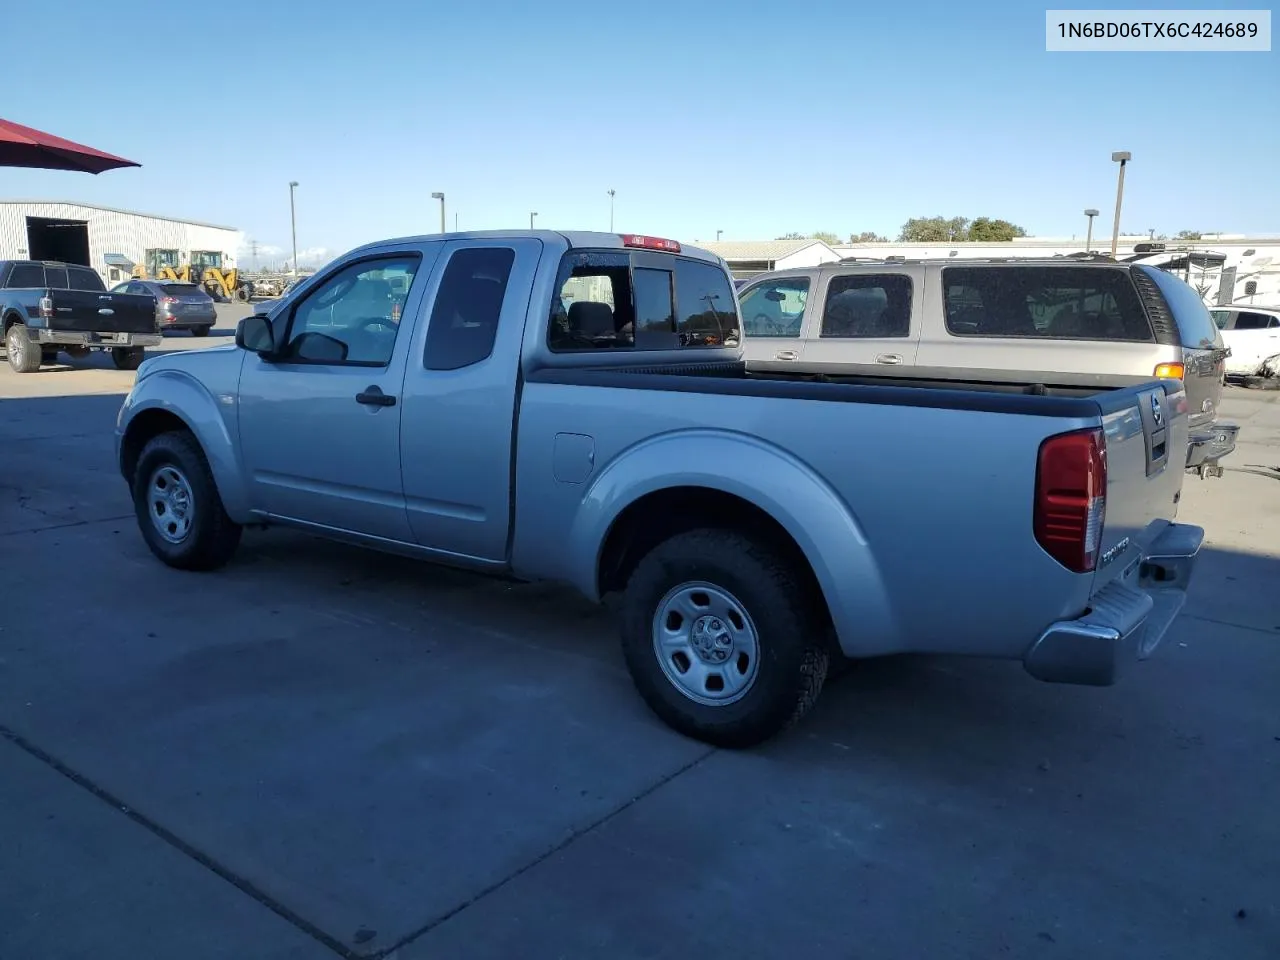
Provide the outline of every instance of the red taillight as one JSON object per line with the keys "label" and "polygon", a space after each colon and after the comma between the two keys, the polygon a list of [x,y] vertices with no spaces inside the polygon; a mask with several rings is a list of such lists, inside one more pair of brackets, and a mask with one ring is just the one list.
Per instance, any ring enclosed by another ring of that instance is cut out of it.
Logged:
{"label": "red taillight", "polygon": [[179,298],[171,296],[167,296],[159,299],[161,303],[170,305],[177,304],[180,302]]}
{"label": "red taillight", "polygon": [[1106,468],[1105,435],[1101,428],[1093,428],[1050,437],[1041,444],[1038,460],[1033,524],[1035,537],[1040,546],[1062,565],[1075,572],[1084,573],[1094,571],[1098,557],[1105,514]]}
{"label": "red taillight", "polygon": [[665,251],[665,252],[678,253],[682,250],[679,243],[673,240],[639,235],[620,235],[624,246]]}

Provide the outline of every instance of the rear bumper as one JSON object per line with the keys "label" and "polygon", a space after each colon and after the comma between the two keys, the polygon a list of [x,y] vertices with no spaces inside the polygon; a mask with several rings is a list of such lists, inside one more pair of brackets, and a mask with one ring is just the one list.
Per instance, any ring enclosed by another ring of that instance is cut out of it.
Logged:
{"label": "rear bumper", "polygon": [[82,346],[104,348],[158,346],[164,341],[160,333],[145,333],[127,332],[123,333],[49,330],[42,328],[28,330],[29,339],[43,346]]}
{"label": "rear bumper", "polygon": [[1053,623],[1038,638],[1024,658],[1024,667],[1034,676],[1044,681],[1099,686],[1113,685],[1128,664],[1151,655],[1182,608],[1203,536],[1203,528],[1188,524],[1171,524],[1142,558],[1131,562],[1133,572],[1107,584],[1090,599],[1090,608],[1081,618]]}
{"label": "rear bumper", "polygon": [[1193,428],[1188,441],[1187,469],[1199,472],[1202,476],[1219,473],[1218,462],[1235,451],[1239,424],[1218,422],[1206,426]]}
{"label": "rear bumper", "polygon": [[216,325],[216,314],[184,314],[175,316],[162,315],[161,320],[162,329],[183,330]]}

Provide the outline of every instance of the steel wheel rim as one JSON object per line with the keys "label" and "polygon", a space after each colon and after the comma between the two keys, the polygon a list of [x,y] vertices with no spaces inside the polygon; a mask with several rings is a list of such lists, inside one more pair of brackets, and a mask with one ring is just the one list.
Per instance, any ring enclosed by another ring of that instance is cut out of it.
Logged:
{"label": "steel wheel rim", "polygon": [[679,584],[668,591],[658,603],[652,623],[654,653],[665,677],[683,695],[700,705],[721,707],[736,703],[748,694],[757,680],[760,654],[759,634],[746,608],[729,590],[707,582],[695,581]]}
{"label": "steel wheel rim", "polygon": [[147,512],[153,527],[162,538],[172,544],[181,544],[190,533],[195,515],[194,498],[189,481],[178,467],[166,463],[153,471],[147,485]]}

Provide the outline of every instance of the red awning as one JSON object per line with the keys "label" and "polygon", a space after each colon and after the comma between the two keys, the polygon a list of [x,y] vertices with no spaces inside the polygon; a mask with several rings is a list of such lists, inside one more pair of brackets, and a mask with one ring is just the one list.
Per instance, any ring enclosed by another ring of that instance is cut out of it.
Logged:
{"label": "red awning", "polygon": [[125,167],[140,167],[138,163],[19,124],[0,119],[0,166],[22,167],[79,171],[96,174],[107,170]]}

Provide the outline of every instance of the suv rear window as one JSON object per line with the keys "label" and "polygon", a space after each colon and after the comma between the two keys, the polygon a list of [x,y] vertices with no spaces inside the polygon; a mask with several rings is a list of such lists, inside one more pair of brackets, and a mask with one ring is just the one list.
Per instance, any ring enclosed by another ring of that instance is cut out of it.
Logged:
{"label": "suv rear window", "polygon": [[996,266],[988,267],[945,267],[942,272],[947,332],[955,336],[1118,341],[1150,341],[1154,340],[1149,322],[1137,292],[1126,271],[1104,267]]}
{"label": "suv rear window", "polygon": [[612,251],[572,251],[563,257],[557,282],[558,296],[553,300],[547,344],[555,351],[632,349],[655,350],[702,346],[718,346],[737,341],[738,313],[733,289],[725,272],[714,264],[678,257],[644,256],[633,271],[631,254]]}
{"label": "suv rear window", "polygon": [[200,287],[195,284],[189,283],[167,283],[161,285],[162,291],[166,294],[174,296],[190,295],[203,292]]}

